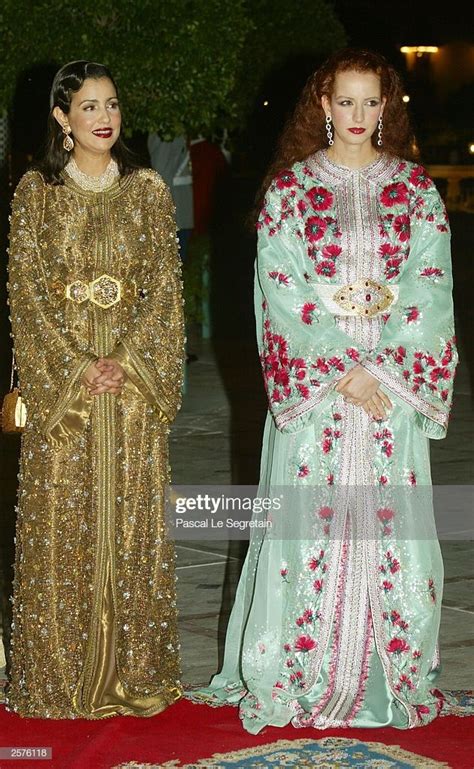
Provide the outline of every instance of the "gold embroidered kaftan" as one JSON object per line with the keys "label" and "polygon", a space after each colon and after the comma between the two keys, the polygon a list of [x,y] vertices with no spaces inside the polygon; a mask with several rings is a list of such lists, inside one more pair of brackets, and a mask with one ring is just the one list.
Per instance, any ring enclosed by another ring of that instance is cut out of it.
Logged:
{"label": "gold embroidered kaftan", "polygon": [[[26,717],[97,718],[120,714],[152,716],[180,696],[173,546],[164,536],[163,487],[169,480],[168,429],[179,407],[183,359],[182,292],[173,205],[168,188],[155,171],[141,169],[100,193],[84,191],[65,175],[65,185],[46,185],[38,172],[28,172],[19,183],[14,197],[10,239],[9,290],[14,343],[28,416],[22,444],[14,588],[11,679],[7,695],[7,707]],[[129,376],[122,395],[89,396],[80,378],[91,362],[105,354],[118,358]]]}

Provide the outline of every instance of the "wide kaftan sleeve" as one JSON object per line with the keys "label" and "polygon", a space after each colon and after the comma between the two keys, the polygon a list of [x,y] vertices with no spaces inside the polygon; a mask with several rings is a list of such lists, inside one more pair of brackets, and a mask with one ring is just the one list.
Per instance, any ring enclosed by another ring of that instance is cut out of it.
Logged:
{"label": "wide kaftan sleeve", "polygon": [[399,282],[399,297],[382,332],[378,345],[361,363],[374,376],[401,399],[420,429],[430,438],[441,439],[446,433],[453,391],[453,382],[458,358],[454,328],[450,242],[450,234],[444,205],[434,184],[428,180],[430,185],[418,199],[412,219],[410,252]]}
{"label": "wide kaftan sleeve", "polygon": [[149,404],[158,409],[163,422],[173,422],[180,404],[184,358],[184,325],[181,268],[177,243],[173,201],[169,189],[157,174],[153,174],[146,181],[143,203],[148,219],[148,228],[151,240],[151,255],[147,262],[142,284],[142,296],[137,310],[130,323],[130,329],[114,350],[111,356],[120,362],[132,383]]}
{"label": "wide kaftan sleeve", "polygon": [[89,347],[87,340],[75,335],[66,322],[64,316],[48,298],[48,276],[50,266],[39,245],[47,188],[39,172],[28,172],[19,182],[13,198],[9,241],[8,288],[13,340],[22,393],[27,407],[28,421],[34,423],[39,431],[49,438],[54,427],[62,420],[67,420],[68,412],[74,412],[74,404],[80,401],[81,377],[86,369],[97,357]]}
{"label": "wide kaftan sleeve", "polygon": [[315,407],[331,394],[335,397],[333,388],[335,383],[360,361],[366,351],[336,325],[334,315],[325,310],[306,271],[301,219],[296,202],[293,207],[281,194],[276,180],[269,188],[258,223],[258,244],[255,277],[255,309],[259,352],[270,409],[279,430],[289,432],[300,429],[308,423]]}

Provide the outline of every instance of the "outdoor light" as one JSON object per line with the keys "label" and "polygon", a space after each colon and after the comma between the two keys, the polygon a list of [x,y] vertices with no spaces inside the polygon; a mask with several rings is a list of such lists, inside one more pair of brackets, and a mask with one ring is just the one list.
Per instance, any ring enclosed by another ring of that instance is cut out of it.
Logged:
{"label": "outdoor light", "polygon": [[406,94],[406,95],[403,96],[402,99],[403,102],[408,103],[410,100],[410,96]]}
{"label": "outdoor light", "polygon": [[469,144],[468,149],[470,154],[474,154],[474,143],[470,143],[472,144]]}
{"label": "outdoor light", "polygon": [[425,53],[437,53],[439,49],[438,46],[401,46],[400,51],[405,54],[414,53],[420,56]]}
{"label": "outdoor light", "polygon": [[263,107],[264,105],[265,107],[269,105],[269,103],[266,99],[263,103]]}

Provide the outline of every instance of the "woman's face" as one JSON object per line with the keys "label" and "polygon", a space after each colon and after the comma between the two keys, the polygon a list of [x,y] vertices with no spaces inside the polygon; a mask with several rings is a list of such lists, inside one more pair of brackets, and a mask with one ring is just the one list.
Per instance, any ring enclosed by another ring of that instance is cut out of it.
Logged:
{"label": "woman's face", "polygon": [[74,141],[83,151],[95,154],[101,154],[110,150],[119,137],[121,124],[121,113],[115,88],[110,79],[103,77],[98,79],[87,78],[80,89],[73,94],[69,113],[65,115],[57,106],[53,113],[61,126],[70,125]]}
{"label": "woman's face", "polygon": [[322,96],[322,105],[326,114],[331,116],[335,134],[344,144],[355,145],[364,144],[372,135],[376,129],[379,117],[382,114],[386,99],[381,97],[381,85],[379,76],[371,72],[344,71],[336,74],[333,93],[330,99],[326,96]]}

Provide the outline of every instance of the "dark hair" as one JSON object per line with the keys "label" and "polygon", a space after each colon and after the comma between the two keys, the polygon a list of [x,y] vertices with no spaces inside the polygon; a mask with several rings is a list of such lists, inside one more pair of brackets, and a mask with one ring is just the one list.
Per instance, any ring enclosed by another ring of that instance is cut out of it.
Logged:
{"label": "dark hair", "polygon": [[[59,69],[54,78],[50,94],[50,113],[48,119],[46,145],[43,157],[37,165],[46,182],[59,185],[64,183],[61,173],[68,161],[70,155],[63,147],[64,134],[53,114],[53,110],[57,105],[65,114],[69,113],[73,94],[80,90],[86,79],[94,79],[109,78],[118,93],[117,85],[106,65],[84,60],[69,62]],[[120,136],[111,149],[111,155],[116,160],[121,176],[128,175],[138,168],[138,164]]]}
{"label": "dark hair", "polygon": [[[337,51],[330,57],[309,77],[293,112],[286,124],[279,139],[276,152],[257,195],[253,218],[257,218],[266,192],[273,178],[283,170],[291,167],[295,162],[304,160],[315,152],[328,146],[325,125],[325,114],[321,102],[322,95],[332,96],[336,74],[347,71],[370,72],[377,74],[381,82],[381,96],[386,99],[384,110],[383,152],[393,156],[398,156],[408,160],[418,160],[419,154],[406,107],[402,99],[404,91],[400,76],[382,55],[363,49],[345,48]],[[375,131],[372,137],[372,144],[377,148],[376,141],[377,137]]]}

